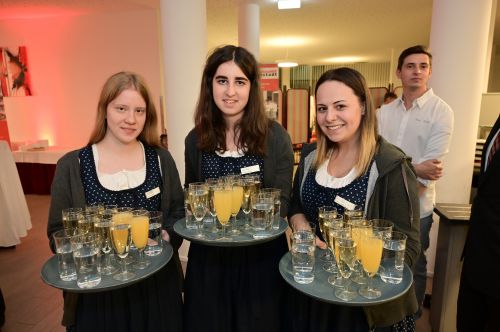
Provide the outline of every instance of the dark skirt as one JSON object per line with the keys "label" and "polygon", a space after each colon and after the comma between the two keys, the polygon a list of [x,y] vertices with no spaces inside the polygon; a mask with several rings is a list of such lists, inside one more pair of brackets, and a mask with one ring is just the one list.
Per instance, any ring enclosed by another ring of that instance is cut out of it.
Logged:
{"label": "dark skirt", "polygon": [[[317,300],[306,295],[287,285],[286,296],[286,304],[284,309],[286,313],[284,317],[285,330],[291,332],[332,332],[336,331],[365,332],[369,331],[368,323],[364,312],[363,307],[341,306],[328,303]],[[332,286],[332,292],[334,291]]]}
{"label": "dark skirt", "polygon": [[181,282],[178,265],[178,254],[174,252],[174,256],[167,265],[152,276],[140,282],[124,288],[106,292],[80,294],[78,301],[76,315],[76,332],[89,331],[146,331],[157,332],[161,331],[182,332],[182,305]]}
{"label": "dark skirt", "polygon": [[198,331],[211,332],[237,332],[250,331],[254,332],[279,331],[283,304],[283,294],[285,287],[285,283],[279,272],[279,260],[288,251],[285,235],[276,239],[259,245],[240,247],[214,247],[191,243],[184,287],[184,323],[185,331],[192,332]]}

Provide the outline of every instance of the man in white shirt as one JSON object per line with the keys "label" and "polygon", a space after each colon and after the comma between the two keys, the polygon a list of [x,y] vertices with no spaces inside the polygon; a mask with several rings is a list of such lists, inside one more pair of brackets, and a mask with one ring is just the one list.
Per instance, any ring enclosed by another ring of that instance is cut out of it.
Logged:
{"label": "man in white shirt", "polygon": [[408,155],[412,157],[412,162],[418,177],[420,201],[420,227],[421,253],[414,267],[415,290],[419,306],[417,318],[421,316],[421,308],[425,293],[427,273],[427,263],[425,252],[429,246],[429,234],[432,223],[432,216],[435,197],[435,183],[443,174],[442,158],[448,152],[453,126],[453,113],[450,107],[444,101],[434,94],[432,89],[427,87],[427,83],[431,75],[432,69],[432,56],[425,47],[418,45],[404,50],[399,57],[396,74],[403,84],[403,93],[401,97],[390,103],[382,106],[377,114],[379,133],[391,143],[399,147]]}

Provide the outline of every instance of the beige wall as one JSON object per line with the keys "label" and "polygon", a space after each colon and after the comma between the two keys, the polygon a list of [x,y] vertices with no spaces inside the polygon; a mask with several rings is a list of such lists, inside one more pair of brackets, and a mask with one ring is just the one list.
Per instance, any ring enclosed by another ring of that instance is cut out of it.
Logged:
{"label": "beige wall", "polygon": [[27,47],[28,59],[33,93],[32,97],[4,97],[8,120],[11,141],[30,141],[40,139],[49,139],[51,145],[70,147],[79,147],[86,143],[94,123],[97,102],[100,90],[107,77],[118,71],[129,70],[137,72],[144,76],[152,92],[155,103],[158,107],[160,91],[160,65],[157,22],[157,13],[152,10],[74,16],[22,19],[0,20],[0,46],[17,51],[17,47],[23,45]]}

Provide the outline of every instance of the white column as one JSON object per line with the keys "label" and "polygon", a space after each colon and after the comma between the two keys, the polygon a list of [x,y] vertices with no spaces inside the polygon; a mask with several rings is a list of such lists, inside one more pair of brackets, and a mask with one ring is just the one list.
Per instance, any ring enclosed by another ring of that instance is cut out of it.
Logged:
{"label": "white column", "polygon": [[[207,51],[206,42],[206,0],[191,0],[187,1],[171,0],[161,0],[160,4],[162,47],[162,59],[165,102],[166,119],[169,144],[169,150],[175,160],[182,184],[184,180],[184,139],[188,132],[194,127],[193,116],[198,97],[202,73]],[[189,241],[185,241],[179,250],[180,259],[186,262],[189,246]]]}
{"label": "white column", "polygon": [[458,203],[469,203],[476,140],[487,54],[492,5],[492,0],[471,1],[467,0],[434,0],[431,28],[430,46],[433,56],[432,75],[430,85],[436,94],[448,103],[454,111],[455,118],[454,129],[449,153],[445,160],[445,175],[437,183],[437,202]]}
{"label": "white column", "polygon": [[205,0],[180,1],[176,0],[161,0],[160,5],[162,42],[163,50],[163,70],[166,119],[169,144],[169,150],[172,154],[177,166],[181,180],[184,183],[184,140],[186,135],[194,127],[193,116],[199,92],[201,77],[207,51],[206,42],[206,5]]}
{"label": "white column", "polygon": [[244,47],[253,54],[255,58],[259,61],[260,51],[260,44],[259,40],[260,28],[260,20],[259,5],[255,3],[249,3],[241,2],[238,8],[238,40],[239,46]]}

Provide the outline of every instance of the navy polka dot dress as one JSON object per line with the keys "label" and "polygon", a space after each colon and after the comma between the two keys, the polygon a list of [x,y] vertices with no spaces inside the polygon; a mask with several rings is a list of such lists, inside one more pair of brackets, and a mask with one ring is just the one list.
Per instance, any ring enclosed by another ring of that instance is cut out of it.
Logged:
{"label": "navy polka dot dress", "polygon": [[88,146],[82,149],[79,154],[81,169],[81,176],[87,203],[92,203],[115,204],[121,207],[127,207],[142,208],[151,211],[160,210],[161,195],[155,195],[149,198],[146,197],[146,193],[156,188],[162,188],[161,176],[158,158],[158,155],[152,147],[144,145],[145,158],[146,164],[146,177],[144,182],[137,187],[129,189],[117,191],[110,190],[102,186],[98,179],[94,157],[92,151],[92,147]]}
{"label": "navy polka dot dress", "polygon": [[202,175],[204,179],[211,178],[216,178],[230,174],[241,174],[241,169],[250,166],[259,165],[260,173],[259,172],[261,183],[263,182],[263,158],[251,155],[244,155],[240,157],[224,157],[214,153],[202,153]]}
{"label": "navy polka dot dress", "polygon": [[[344,210],[344,207],[334,202],[337,195],[356,205],[364,207],[366,198],[368,179],[368,172],[353,181],[344,187],[338,188],[330,188],[319,185],[315,178],[316,172],[317,171],[311,168],[308,173],[305,180],[302,191],[302,199],[303,211],[309,221],[318,224],[318,208],[322,206],[334,206],[339,214],[343,214]],[[317,235],[322,239],[323,239],[318,226],[317,229]]]}

